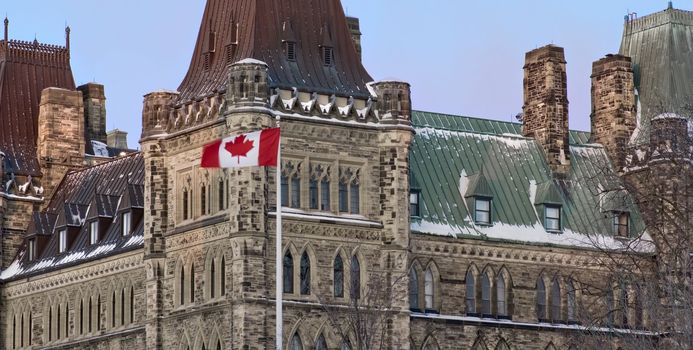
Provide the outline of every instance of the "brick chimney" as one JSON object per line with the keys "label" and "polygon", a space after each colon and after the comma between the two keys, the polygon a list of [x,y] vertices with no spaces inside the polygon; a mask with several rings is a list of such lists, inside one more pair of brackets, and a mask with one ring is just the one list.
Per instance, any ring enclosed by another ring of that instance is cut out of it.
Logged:
{"label": "brick chimney", "polygon": [[631,58],[620,55],[609,55],[593,63],[591,92],[592,96],[591,131],[591,137],[590,142],[603,145],[615,169],[619,172],[625,164],[625,149],[636,126],[636,108],[634,90],[634,82]]}
{"label": "brick chimney", "polygon": [[567,85],[566,74],[566,62],[563,48],[551,45],[532,50],[526,54],[524,70],[523,136],[534,138],[543,150],[547,161],[554,174],[558,176],[566,176],[570,168]]}
{"label": "brick chimney", "polygon": [[127,141],[127,137],[128,133],[124,131],[118,129],[114,129],[107,133],[107,145],[112,148],[123,149],[121,150],[128,149]]}
{"label": "brick chimney", "polygon": [[361,38],[362,34],[360,30],[360,20],[355,17],[346,17],[349,30],[357,52],[359,59],[362,59],[362,51]]}
{"label": "brick chimney", "polygon": [[103,85],[94,83],[88,83],[77,88],[77,90],[82,92],[84,107],[84,116],[85,136],[87,142],[94,140],[105,144],[107,140],[106,129],[106,99]]}

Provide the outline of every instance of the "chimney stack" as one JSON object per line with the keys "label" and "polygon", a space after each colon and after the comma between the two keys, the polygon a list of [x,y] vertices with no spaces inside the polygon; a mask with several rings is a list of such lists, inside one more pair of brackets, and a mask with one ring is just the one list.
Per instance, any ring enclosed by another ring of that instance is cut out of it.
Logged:
{"label": "chimney stack", "polygon": [[82,92],[84,108],[84,121],[86,142],[95,141],[106,143],[107,139],[106,134],[106,99],[103,85],[95,83],[88,83],[77,88],[77,90]]}
{"label": "chimney stack", "polygon": [[591,92],[592,96],[591,131],[590,143],[598,143],[603,145],[616,171],[620,171],[625,164],[625,149],[636,125],[636,108],[634,90],[634,80],[631,59],[621,55],[609,55],[593,63]]}
{"label": "chimney stack", "polygon": [[563,48],[551,45],[532,50],[526,54],[524,70],[523,136],[534,138],[543,150],[547,161],[554,175],[561,177],[566,176],[570,168],[568,109],[566,69],[566,62]]}
{"label": "chimney stack", "polygon": [[128,133],[124,131],[118,129],[114,129],[107,133],[107,145],[112,148],[121,149],[119,150],[124,150],[128,149],[127,141],[127,137]]}
{"label": "chimney stack", "polygon": [[360,30],[360,19],[353,17],[347,17],[347,22],[350,34],[351,34],[358,56],[361,61],[362,58],[362,51],[361,38],[362,34]]}

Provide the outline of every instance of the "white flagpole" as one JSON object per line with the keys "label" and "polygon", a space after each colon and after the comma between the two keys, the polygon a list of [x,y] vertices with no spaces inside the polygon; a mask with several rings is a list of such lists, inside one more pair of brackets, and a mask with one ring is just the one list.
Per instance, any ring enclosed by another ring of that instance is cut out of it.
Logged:
{"label": "white flagpole", "polygon": [[[283,350],[283,277],[282,260],[283,262],[282,245],[282,195],[281,172],[281,133],[280,135],[277,157],[276,178],[276,231],[276,260],[275,264],[276,296],[276,350]],[[276,126],[280,129],[280,116],[276,116]]]}

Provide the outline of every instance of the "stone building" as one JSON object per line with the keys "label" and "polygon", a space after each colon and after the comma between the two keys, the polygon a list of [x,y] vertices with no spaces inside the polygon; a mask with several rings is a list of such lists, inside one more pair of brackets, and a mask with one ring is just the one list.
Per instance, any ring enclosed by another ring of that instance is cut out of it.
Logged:
{"label": "stone building", "polygon": [[[208,0],[188,72],[177,91],[156,91],[145,96],[142,117],[141,152],[90,163],[106,139],[103,87],[91,85],[75,89],[69,69],[69,48],[36,49],[41,45],[4,40],[5,53],[19,47],[25,57],[55,55],[43,69],[60,69],[66,79],[28,87],[34,96],[35,124],[17,124],[18,116],[0,114],[1,122],[27,134],[25,138],[0,137],[4,159],[0,197],[0,222],[3,266],[0,275],[0,349],[274,349],[274,257],[277,197],[274,168],[204,169],[199,166],[202,146],[222,137],[279,125],[282,130],[281,186],[283,215],[284,339],[287,349],[358,349],[380,344],[389,349],[577,349],[574,335],[591,333],[657,338],[633,288],[610,284],[613,272],[599,262],[604,250],[650,264],[660,255],[650,236],[652,215],[624,183],[638,183],[638,172],[655,170],[664,184],[669,179],[655,158],[672,145],[688,145],[687,121],[679,116],[644,117],[642,105],[651,80],[667,71],[635,48],[651,44],[638,31],[669,26],[677,27],[676,42],[693,37],[693,13],[672,9],[639,19],[627,19],[622,51],[593,63],[592,133],[569,131],[564,49],[551,45],[526,53],[522,123],[510,123],[412,110],[409,83],[397,81],[374,81],[360,62],[361,29],[357,19],[345,17],[339,1]],[[15,110],[22,100],[3,89],[0,111]],[[651,142],[632,142],[644,128],[674,130],[670,133],[650,132]],[[41,180],[46,192],[26,195],[26,184]],[[2,77],[21,73],[7,57]],[[356,333],[348,326],[354,315],[362,317]],[[601,293],[591,293],[587,286],[602,286]],[[65,142],[68,133],[80,142]],[[692,91],[689,78],[682,91]]]}

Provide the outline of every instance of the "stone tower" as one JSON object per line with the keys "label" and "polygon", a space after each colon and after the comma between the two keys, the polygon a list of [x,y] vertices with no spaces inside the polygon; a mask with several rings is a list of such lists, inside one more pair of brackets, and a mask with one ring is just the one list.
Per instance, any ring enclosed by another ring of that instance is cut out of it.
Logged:
{"label": "stone tower", "polygon": [[525,58],[524,75],[523,136],[535,138],[543,150],[548,163],[555,174],[564,175],[568,173],[570,162],[570,156],[568,138],[568,108],[566,66],[563,48],[549,45],[534,50],[527,53]]}

